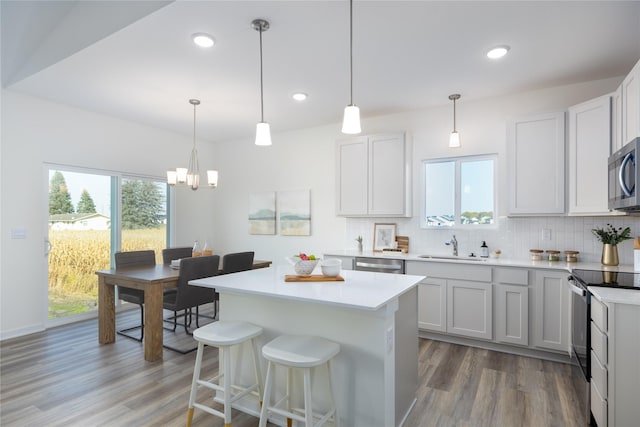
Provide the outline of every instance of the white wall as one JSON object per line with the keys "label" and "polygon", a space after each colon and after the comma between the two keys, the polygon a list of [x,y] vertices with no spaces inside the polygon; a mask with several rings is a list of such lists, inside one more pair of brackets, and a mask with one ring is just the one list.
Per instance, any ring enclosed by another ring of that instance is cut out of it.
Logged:
{"label": "white wall", "polygon": [[[64,106],[3,90],[2,95],[1,195],[2,201],[1,225],[0,316],[0,339],[44,329],[47,318],[47,266],[44,254],[44,238],[47,230],[48,178],[44,170],[44,163],[51,163],[163,177],[167,169],[176,168],[176,159],[183,159],[186,166],[192,143],[190,137]],[[178,243],[189,243],[197,236],[213,236],[213,222],[201,220],[215,205],[215,193],[202,190],[191,194],[186,190],[177,193],[178,204],[188,212],[188,218],[177,226]],[[10,239],[13,228],[24,228],[27,232],[26,239]],[[212,157],[212,147],[198,147],[203,157]],[[187,204],[196,205],[194,209],[188,208]]]}
{"label": "white wall", "polygon": [[[451,232],[424,230],[419,227],[421,160],[431,158],[496,152],[499,157],[500,215],[506,212],[506,168],[505,164],[506,120],[512,116],[565,109],[569,106],[612,91],[622,79],[618,78],[472,102],[461,99],[457,109],[457,125],[463,143],[460,150],[447,149],[448,136],[452,129],[452,106],[363,120],[363,129],[366,134],[403,130],[413,139],[413,159],[414,217],[406,219],[343,219],[335,216],[335,140],[343,137],[337,124],[272,135],[273,147],[255,147],[251,138],[211,145],[199,143],[200,169],[215,168],[220,171],[219,189],[204,189],[193,192],[183,187],[176,191],[176,245],[191,244],[194,239],[207,240],[217,254],[254,249],[257,258],[283,263],[284,258],[300,251],[320,253],[326,250],[355,248],[354,238],[361,233],[370,247],[374,222],[398,222],[398,234],[410,236],[412,251],[448,251],[442,242],[450,237]],[[43,237],[46,230],[47,179],[42,172],[44,162],[161,176],[181,158],[187,160],[192,140],[188,137],[56,104],[3,90],[2,97],[1,195],[0,339],[44,329],[46,322],[46,263],[43,254]],[[483,239],[493,248],[499,247],[509,256],[525,257],[529,246],[538,245],[538,229],[543,226],[552,228],[554,241],[542,249],[577,249],[589,258],[599,258],[599,247],[590,236],[590,227],[606,223],[608,219],[578,218],[500,218],[498,230],[458,233],[461,253],[476,250]],[[251,192],[293,190],[311,189],[312,235],[307,237],[279,236],[248,235],[248,197]],[[17,227],[26,227],[28,234],[25,240],[10,240],[10,230]],[[634,235],[640,234],[640,221],[636,218],[623,218],[615,222],[632,226]],[[629,263],[629,241],[621,247],[621,262]]]}

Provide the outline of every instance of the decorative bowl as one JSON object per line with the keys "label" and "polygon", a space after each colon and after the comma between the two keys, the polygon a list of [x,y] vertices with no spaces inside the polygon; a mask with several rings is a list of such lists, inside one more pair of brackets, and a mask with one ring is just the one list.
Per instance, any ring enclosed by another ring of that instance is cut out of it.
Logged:
{"label": "decorative bowl", "polygon": [[316,266],[319,260],[298,260],[294,265],[294,270],[297,275],[302,276],[309,276],[312,272]]}
{"label": "decorative bowl", "polygon": [[335,277],[340,274],[341,266],[341,259],[325,259],[321,264],[321,271],[324,276]]}
{"label": "decorative bowl", "polygon": [[293,265],[295,274],[299,276],[309,276],[312,272],[318,263],[319,259],[309,260],[303,260],[298,257],[288,257],[284,258],[292,265]]}

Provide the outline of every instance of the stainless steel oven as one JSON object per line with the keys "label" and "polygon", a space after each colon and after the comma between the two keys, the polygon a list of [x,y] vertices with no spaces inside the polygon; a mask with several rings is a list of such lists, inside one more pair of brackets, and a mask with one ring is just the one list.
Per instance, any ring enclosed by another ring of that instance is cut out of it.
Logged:
{"label": "stainless steel oven", "polygon": [[590,359],[589,355],[590,345],[590,294],[585,283],[576,275],[569,276],[568,283],[571,293],[571,348],[572,370],[572,384],[579,399],[580,410],[584,415],[590,426],[596,424],[592,422],[590,407]]}

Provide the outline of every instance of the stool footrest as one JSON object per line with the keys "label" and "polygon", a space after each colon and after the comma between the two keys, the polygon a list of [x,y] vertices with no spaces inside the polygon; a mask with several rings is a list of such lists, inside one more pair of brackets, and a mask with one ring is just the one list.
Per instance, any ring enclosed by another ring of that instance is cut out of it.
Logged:
{"label": "stool footrest", "polygon": [[208,406],[198,403],[194,403],[193,406],[210,414],[224,419],[224,413],[214,409]]}

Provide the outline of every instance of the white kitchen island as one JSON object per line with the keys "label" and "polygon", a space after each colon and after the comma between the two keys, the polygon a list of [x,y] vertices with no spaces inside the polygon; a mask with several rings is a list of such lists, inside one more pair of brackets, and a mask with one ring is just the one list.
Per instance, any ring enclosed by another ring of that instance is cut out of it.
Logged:
{"label": "white kitchen island", "polygon": [[[320,336],[339,343],[341,348],[332,365],[337,409],[342,426],[382,427],[401,426],[415,403],[418,375],[417,285],[424,277],[418,276],[356,271],[342,271],[345,282],[284,282],[284,276],[292,273],[292,267],[279,266],[190,281],[190,284],[212,288],[220,293],[220,319],[248,321],[263,327],[264,332],[259,341],[261,346],[281,334],[306,334]],[[314,377],[314,401],[322,410],[326,405],[322,388],[326,389],[325,370],[321,370]],[[260,412],[257,403],[246,399],[238,402],[237,409],[256,415]],[[247,377],[252,373],[248,356],[236,375]],[[284,382],[279,377],[276,382],[277,391],[284,391]],[[275,418],[272,422],[282,425],[284,420]]]}

